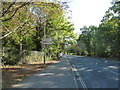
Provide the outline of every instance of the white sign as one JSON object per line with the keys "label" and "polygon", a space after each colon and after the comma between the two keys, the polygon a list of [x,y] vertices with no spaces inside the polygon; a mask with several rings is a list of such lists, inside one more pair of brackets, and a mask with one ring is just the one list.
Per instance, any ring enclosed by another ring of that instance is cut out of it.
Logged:
{"label": "white sign", "polygon": [[48,44],[48,45],[53,43],[49,42],[42,42],[42,44]]}
{"label": "white sign", "polygon": [[42,38],[42,41],[52,41],[52,39],[50,38]]}

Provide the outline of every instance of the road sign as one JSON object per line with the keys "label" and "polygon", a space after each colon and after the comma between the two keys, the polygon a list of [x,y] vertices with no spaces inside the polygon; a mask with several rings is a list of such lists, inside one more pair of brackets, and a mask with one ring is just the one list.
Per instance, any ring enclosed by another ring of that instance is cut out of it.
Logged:
{"label": "road sign", "polygon": [[42,42],[42,44],[48,44],[49,45],[53,43],[49,42]]}
{"label": "road sign", "polygon": [[51,41],[53,40],[50,38],[42,38],[42,44],[46,44],[49,45],[53,43]]}
{"label": "road sign", "polygon": [[52,41],[52,39],[50,38],[42,38],[42,41]]}

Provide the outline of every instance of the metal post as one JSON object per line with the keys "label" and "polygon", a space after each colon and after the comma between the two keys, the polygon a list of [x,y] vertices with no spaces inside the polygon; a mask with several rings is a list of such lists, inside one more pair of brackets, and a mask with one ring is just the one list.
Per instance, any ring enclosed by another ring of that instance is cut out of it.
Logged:
{"label": "metal post", "polygon": [[44,24],[44,38],[46,38],[46,16],[45,14],[44,21],[45,19]]}
{"label": "metal post", "polygon": [[[44,21],[44,38],[46,38],[46,13],[44,17],[44,19],[45,21]],[[46,45],[44,45],[44,65],[46,65],[46,51],[45,51]],[[45,8],[44,10],[46,11],[46,7]],[[45,5],[46,6],[46,5]]]}
{"label": "metal post", "polygon": [[45,49],[46,45],[44,45],[44,65],[46,65],[46,54]]}
{"label": "metal post", "polygon": [[[2,69],[0,67],[0,83],[2,83]],[[2,4],[0,1],[0,9],[1,13],[0,11],[0,17],[2,14],[2,7],[3,9]],[[0,40],[0,52],[2,49],[2,40]],[[2,57],[0,55],[0,66],[2,66],[2,60],[1,62]],[[0,29],[0,38],[2,35],[2,31]],[[0,19],[0,28],[2,25],[2,23]],[[0,89],[2,90],[2,84],[0,84]],[[0,53],[1,55],[1,51]]]}

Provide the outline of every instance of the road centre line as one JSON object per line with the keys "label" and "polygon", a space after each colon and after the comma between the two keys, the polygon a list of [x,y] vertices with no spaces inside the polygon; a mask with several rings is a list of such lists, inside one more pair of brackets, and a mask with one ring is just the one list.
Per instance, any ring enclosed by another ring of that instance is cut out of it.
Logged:
{"label": "road centre line", "polygon": [[[77,88],[79,88],[79,87],[75,78],[74,77],[75,84]],[[68,59],[66,57],[66,59],[70,65],[71,65]],[[74,73],[72,71],[73,76],[75,77]],[[73,69],[71,66],[71,71]],[[78,90],[79,90],[80,89],[78,89]]]}
{"label": "road centre line", "polygon": [[75,75],[79,77],[77,77],[82,86],[84,90],[88,90],[87,87],[82,79],[80,75],[77,71],[77,70],[73,64],[71,64],[73,63],[69,61],[71,60],[68,60],[72,66],[73,67],[72,70],[77,74]]}
{"label": "road centre line", "polygon": [[84,90],[87,90],[87,87],[84,82],[80,75],[77,71],[77,70],[74,65],[72,65],[73,69],[76,73],[76,75],[82,86]]}

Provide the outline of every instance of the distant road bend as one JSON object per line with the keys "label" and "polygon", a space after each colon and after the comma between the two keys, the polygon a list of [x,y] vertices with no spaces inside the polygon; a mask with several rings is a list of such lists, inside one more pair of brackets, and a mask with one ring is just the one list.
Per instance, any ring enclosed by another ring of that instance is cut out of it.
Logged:
{"label": "distant road bend", "polygon": [[119,88],[118,83],[119,80],[118,79],[120,75],[119,71],[118,73],[119,68],[118,66],[119,62],[117,61],[107,60],[99,58],[95,58],[80,56],[70,55],[66,55],[66,57],[72,66],[72,70],[74,71],[74,75],[76,76],[76,80],[78,84],[79,89],[80,88],[83,88],[87,90],[87,88]]}

